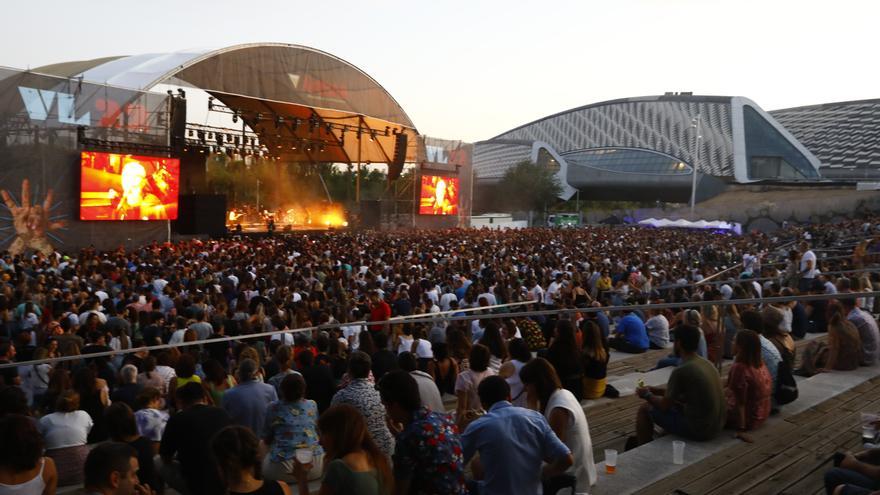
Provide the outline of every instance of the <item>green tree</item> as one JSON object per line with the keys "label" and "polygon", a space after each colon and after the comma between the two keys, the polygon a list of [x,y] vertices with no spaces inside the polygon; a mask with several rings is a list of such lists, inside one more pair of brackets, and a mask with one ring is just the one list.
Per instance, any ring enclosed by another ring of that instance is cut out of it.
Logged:
{"label": "green tree", "polygon": [[562,189],[554,170],[540,166],[529,161],[524,161],[507,170],[498,187],[500,203],[504,207],[514,209],[538,211],[542,212],[546,210],[547,206],[556,202]]}

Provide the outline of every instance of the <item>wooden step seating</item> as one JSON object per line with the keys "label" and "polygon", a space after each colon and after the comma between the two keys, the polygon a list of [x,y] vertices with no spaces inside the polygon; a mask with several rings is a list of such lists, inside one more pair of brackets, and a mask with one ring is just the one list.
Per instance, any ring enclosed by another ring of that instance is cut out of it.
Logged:
{"label": "wooden step seating", "polygon": [[822,489],[822,475],[834,450],[855,448],[861,440],[860,412],[880,410],[880,365],[848,372],[823,373],[810,378],[799,378],[799,400],[783,407],[780,414],[769,419],[765,425],[752,434],[756,443],[750,444],[732,438],[732,432],[727,431],[711,442],[687,442],[684,466],[672,465],[672,436],[662,437],[646,445],[619,455],[617,473],[611,476],[604,473],[604,462],[597,465],[600,475],[594,494],[655,493],[721,494],[736,493],[814,493]]}

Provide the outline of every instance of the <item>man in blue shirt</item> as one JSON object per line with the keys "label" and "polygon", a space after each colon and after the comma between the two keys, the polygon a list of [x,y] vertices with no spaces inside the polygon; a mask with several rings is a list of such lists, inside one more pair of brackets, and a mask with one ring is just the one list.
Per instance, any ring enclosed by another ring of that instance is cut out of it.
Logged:
{"label": "man in blue shirt", "polygon": [[240,362],[238,373],[239,384],[227,391],[223,396],[222,405],[234,423],[249,427],[255,432],[262,432],[265,421],[266,412],[270,403],[278,400],[276,389],[271,385],[257,381],[255,378],[258,367],[257,363],[251,359],[245,359]]}
{"label": "man in blue shirt", "polygon": [[[462,437],[465,466],[469,463],[476,452],[480,453],[483,474],[480,495],[533,495],[542,493],[542,477],[548,479],[563,474],[574,462],[569,449],[555,434],[544,417],[536,411],[514,406],[510,402],[510,389],[505,379],[498,376],[491,376],[484,379],[477,388],[482,405],[489,413],[470,423]],[[474,465],[474,473],[480,472],[480,466]],[[548,464],[541,469],[545,460]]]}
{"label": "man in blue shirt", "polygon": [[630,311],[619,321],[615,330],[615,335],[609,341],[609,346],[614,349],[628,353],[644,353],[649,347],[649,340],[644,322],[634,312]]}

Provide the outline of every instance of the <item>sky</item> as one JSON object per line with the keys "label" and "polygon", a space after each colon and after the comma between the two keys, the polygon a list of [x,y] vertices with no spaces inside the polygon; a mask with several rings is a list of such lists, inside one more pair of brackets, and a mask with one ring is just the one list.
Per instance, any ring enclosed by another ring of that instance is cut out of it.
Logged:
{"label": "sky", "polygon": [[32,68],[51,63],[115,55],[173,51],[195,47],[217,47],[256,42],[284,42],[314,47],[345,59],[376,79],[401,105],[423,135],[470,141],[484,140],[528,122],[578,106],[617,98],[662,94],[668,91],[691,91],[697,94],[746,96],[767,110],[837,101],[880,98],[878,54],[880,1],[701,0],[461,1],[300,1],[88,0],[43,0],[17,3],[5,10],[5,26],[0,32],[0,66]]}

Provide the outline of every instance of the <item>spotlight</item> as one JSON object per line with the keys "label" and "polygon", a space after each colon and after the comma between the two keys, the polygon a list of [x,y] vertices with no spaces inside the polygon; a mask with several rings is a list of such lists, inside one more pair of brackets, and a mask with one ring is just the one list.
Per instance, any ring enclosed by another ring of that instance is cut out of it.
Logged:
{"label": "spotlight", "polygon": [[297,146],[296,143],[293,143],[291,146],[291,151],[295,151],[297,150]]}
{"label": "spotlight", "polygon": [[325,145],[322,143],[319,148],[319,152],[323,153],[325,150]]}
{"label": "spotlight", "polygon": [[275,119],[275,127],[278,128],[282,126],[284,122],[284,120],[282,116],[276,116]]}
{"label": "spotlight", "polygon": [[384,134],[386,137],[389,136],[389,132],[390,128],[391,127],[387,126],[385,128]]}
{"label": "spotlight", "polygon": [[292,131],[295,132],[298,127],[300,123],[300,119],[299,118],[295,118],[292,123]]}
{"label": "spotlight", "polygon": [[209,111],[213,111],[214,109],[214,97],[209,97],[208,100],[208,109]]}
{"label": "spotlight", "polygon": [[184,98],[185,100],[186,95],[185,91],[181,88],[178,88],[178,94],[180,98]]}
{"label": "spotlight", "polygon": [[239,119],[239,116],[237,110],[232,116],[232,121],[233,123],[237,123]]}
{"label": "spotlight", "polygon": [[376,134],[374,130],[371,130],[370,133],[370,141],[373,142],[375,140]]}
{"label": "spotlight", "polygon": [[175,96],[174,95],[173,91],[169,89],[168,91],[167,89],[167,94],[171,97]]}

